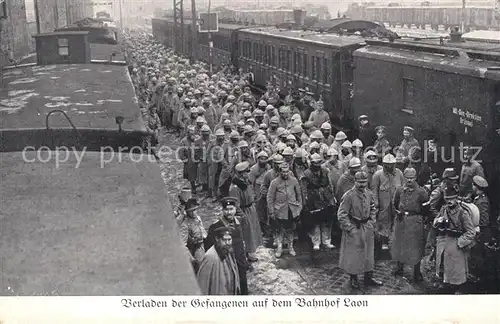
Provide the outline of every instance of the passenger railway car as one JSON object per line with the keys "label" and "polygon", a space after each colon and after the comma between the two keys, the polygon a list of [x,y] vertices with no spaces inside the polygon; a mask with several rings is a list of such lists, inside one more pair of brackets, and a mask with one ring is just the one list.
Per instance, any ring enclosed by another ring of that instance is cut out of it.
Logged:
{"label": "passenger railway car", "polygon": [[[379,6],[361,6],[351,6],[345,14],[354,19],[361,19],[386,23],[392,26],[399,25],[404,25],[422,27],[426,25],[430,25],[437,30],[439,26],[444,26],[448,29],[455,26],[460,26],[462,22],[462,10],[461,6],[430,6],[407,6],[401,7]],[[465,9],[465,26],[469,29],[481,29],[500,28],[500,21],[493,7],[469,7]]]}
{"label": "passenger railway car", "polygon": [[281,88],[288,88],[307,87],[324,101],[326,110],[330,113],[333,122],[338,129],[352,122],[351,108],[352,70],[352,52],[364,45],[364,38],[356,36],[340,36],[336,34],[322,33],[299,30],[282,30],[272,27],[258,28],[244,29],[238,32],[238,67],[253,71],[256,84],[265,85],[268,80],[276,79]]}
{"label": "passenger railway car", "polygon": [[[398,41],[391,43],[367,40],[368,45],[354,52],[354,80],[355,86],[353,107],[355,116],[367,114],[373,122],[388,126],[389,142],[397,144],[401,142],[402,130],[405,125],[412,125],[417,131],[417,138],[422,141],[436,135],[439,145],[448,148],[439,159],[450,160],[450,166],[460,167],[462,160],[460,154],[461,147],[471,145],[479,151],[477,159],[481,160],[491,185],[491,193],[497,196],[500,185],[500,51],[493,52],[496,44],[464,43],[451,43],[440,45]],[[494,200],[495,210],[499,208],[498,202]]]}
{"label": "passenger railway car", "polygon": [[196,295],[200,293],[187,253],[181,242],[177,226],[161,175],[160,165],[143,147],[144,138],[148,136],[125,64],[61,64],[23,67],[7,69],[4,74],[4,88],[0,88],[0,172],[1,176],[0,251],[3,261],[0,285],[1,295],[65,295]]}

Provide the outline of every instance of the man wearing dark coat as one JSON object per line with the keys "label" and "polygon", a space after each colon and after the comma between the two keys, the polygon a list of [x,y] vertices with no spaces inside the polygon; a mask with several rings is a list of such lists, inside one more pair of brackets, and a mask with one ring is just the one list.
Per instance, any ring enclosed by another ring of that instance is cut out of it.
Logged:
{"label": "man wearing dark coat", "polygon": [[374,145],[376,138],[376,134],[374,129],[369,121],[368,117],[366,115],[362,115],[358,117],[359,122],[358,137],[365,146],[365,147],[369,147],[373,145]]}
{"label": "man wearing dark coat", "polygon": [[243,239],[241,224],[237,217],[235,217],[237,209],[236,208],[236,199],[229,197],[227,197],[221,200],[222,210],[222,216],[217,219],[208,229],[208,235],[204,245],[207,250],[215,244],[215,230],[225,227],[232,227],[232,246],[238,270],[240,283],[240,295],[248,295],[247,272],[250,266],[246,256],[245,247],[245,243]]}
{"label": "man wearing dark coat", "polygon": [[420,262],[424,255],[425,240],[424,225],[423,204],[428,201],[428,195],[426,191],[416,183],[417,174],[415,169],[408,168],[404,170],[405,184],[401,187],[397,188],[393,199],[394,209],[396,216],[394,222],[393,238],[391,252],[393,260],[397,261],[396,275],[403,275],[403,266],[406,264],[414,267],[414,282],[422,281],[422,276],[420,270]]}
{"label": "man wearing dark coat", "polygon": [[205,295],[238,295],[240,292],[239,275],[235,258],[232,248],[232,232],[230,228],[226,227],[222,227],[213,231],[213,235],[215,239],[215,243],[206,253],[202,260],[197,273],[198,283],[202,293]]}
{"label": "man wearing dark coat", "polygon": [[345,271],[350,275],[350,284],[353,289],[359,289],[358,274],[364,273],[364,281],[365,285],[374,286],[381,286],[381,282],[373,278],[374,260],[374,243],[376,215],[375,201],[372,192],[366,188],[368,177],[366,173],[362,171],[358,171],[355,175],[355,183],[354,187],[345,193],[340,204],[338,211],[338,219],[342,234],[340,254],[339,267]]}

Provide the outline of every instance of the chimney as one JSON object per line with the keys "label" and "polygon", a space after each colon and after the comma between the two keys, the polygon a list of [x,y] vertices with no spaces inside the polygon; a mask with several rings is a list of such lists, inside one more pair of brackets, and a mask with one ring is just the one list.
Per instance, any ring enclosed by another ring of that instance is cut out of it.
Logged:
{"label": "chimney", "polygon": [[462,37],[462,33],[460,32],[458,27],[454,27],[450,33],[450,42],[455,42],[453,43],[459,42],[463,42]]}

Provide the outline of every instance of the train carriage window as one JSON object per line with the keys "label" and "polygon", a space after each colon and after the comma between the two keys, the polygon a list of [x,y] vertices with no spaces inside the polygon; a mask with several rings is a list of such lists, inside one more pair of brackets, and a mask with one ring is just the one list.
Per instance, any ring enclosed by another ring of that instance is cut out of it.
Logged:
{"label": "train carriage window", "polygon": [[308,54],[304,52],[303,55],[303,68],[302,73],[303,77],[308,78]]}
{"label": "train carriage window", "polygon": [[328,61],[326,57],[323,57],[322,62],[323,60],[322,65],[323,65],[322,72],[323,76],[322,77],[322,81],[324,84],[328,84],[329,82],[328,78],[329,76],[328,69],[329,71]]}
{"label": "train carriage window", "polygon": [[414,80],[413,80],[409,78],[403,78],[403,106],[402,111],[406,112],[410,114],[413,114],[414,104]]}
{"label": "train carriage window", "polygon": [[311,74],[312,80],[316,80],[317,79],[316,70],[316,58],[317,57],[313,56],[311,58],[311,68],[312,76]]}

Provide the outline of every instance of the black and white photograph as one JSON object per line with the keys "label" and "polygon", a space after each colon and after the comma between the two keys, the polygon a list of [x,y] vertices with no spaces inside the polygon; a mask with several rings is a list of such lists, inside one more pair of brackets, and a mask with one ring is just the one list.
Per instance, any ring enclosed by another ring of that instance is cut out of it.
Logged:
{"label": "black and white photograph", "polygon": [[0,296],[320,296],[415,295],[492,295],[500,293],[500,0],[383,0],[372,2],[307,0],[0,0]]}

